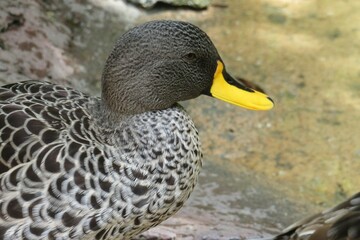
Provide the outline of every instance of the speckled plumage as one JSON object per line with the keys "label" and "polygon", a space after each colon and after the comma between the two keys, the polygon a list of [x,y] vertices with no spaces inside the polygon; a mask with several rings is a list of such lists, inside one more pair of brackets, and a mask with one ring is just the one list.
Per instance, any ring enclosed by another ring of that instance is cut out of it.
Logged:
{"label": "speckled plumage", "polygon": [[0,88],[0,124],[1,128],[0,161],[0,239],[100,239],[127,238],[143,231],[169,217],[181,207],[194,187],[201,165],[201,154],[197,132],[191,120],[184,110],[177,105],[165,110],[149,112],[133,115],[124,119],[114,128],[106,126],[92,114],[97,98],[91,98],[73,89],[38,81],[30,81],[8,85]]}
{"label": "speckled plumage", "polygon": [[201,150],[197,131],[191,119],[177,102],[195,98],[204,94],[250,109],[267,110],[273,107],[273,101],[267,96],[250,89],[231,77],[225,70],[225,66],[215,47],[205,32],[190,23],[175,21],[160,20],[146,23],[129,30],[119,38],[105,63],[101,81],[101,97],[90,97],[75,90],[46,82],[28,81],[7,85],[0,88],[0,239],[90,239],[129,239],[168,218],[182,206],[195,186],[201,165]]}
{"label": "speckled plumage", "polygon": [[293,224],[283,231],[283,233],[275,238],[275,240],[360,240],[360,194],[359,192],[345,201],[330,209],[323,212],[302,220]]}

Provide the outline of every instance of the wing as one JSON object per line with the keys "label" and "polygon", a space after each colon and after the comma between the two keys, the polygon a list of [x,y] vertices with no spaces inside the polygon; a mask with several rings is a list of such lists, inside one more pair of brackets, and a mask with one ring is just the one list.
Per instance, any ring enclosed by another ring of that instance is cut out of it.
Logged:
{"label": "wing", "polygon": [[[50,239],[63,235],[68,234],[64,229],[70,229],[79,224],[87,209],[100,209],[98,188],[107,190],[109,184],[105,180],[85,179],[84,174],[88,172],[95,174],[102,171],[102,164],[105,154],[95,146],[84,149],[83,145],[89,144],[86,134],[91,134],[91,138],[96,139],[95,133],[84,133],[83,128],[89,128],[89,115],[82,107],[88,101],[88,97],[74,90],[49,83],[38,81],[28,81],[0,87],[0,239],[38,239],[46,237]],[[89,229],[95,226],[96,215],[87,217],[93,220],[82,224]],[[79,163],[79,154],[85,154],[89,158],[83,163]],[[72,199],[76,199],[77,203],[70,203],[65,194],[71,195]],[[68,206],[72,204],[77,204],[78,208],[74,210]],[[99,162],[95,167],[89,159]],[[59,224],[63,227],[59,231]]]}
{"label": "wing", "polygon": [[358,193],[345,201],[334,207],[321,213],[293,224],[283,231],[283,233],[276,237],[275,240],[360,240],[360,193]]}
{"label": "wing", "polygon": [[78,100],[84,98],[82,94],[69,88],[58,86],[50,83],[38,81],[26,81],[24,82],[11,84],[0,87],[0,174],[20,164],[29,162],[37,151],[46,145],[50,145],[58,140],[60,132],[71,124],[70,120],[75,113],[70,112],[74,99]]}

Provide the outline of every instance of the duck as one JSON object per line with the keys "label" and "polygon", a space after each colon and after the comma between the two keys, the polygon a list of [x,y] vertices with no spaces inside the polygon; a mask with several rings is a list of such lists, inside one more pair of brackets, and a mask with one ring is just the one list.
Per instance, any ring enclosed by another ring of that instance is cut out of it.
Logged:
{"label": "duck", "polygon": [[270,110],[274,105],[272,99],[266,95],[250,88],[233,78],[226,70],[225,65],[213,43],[205,32],[191,23],[168,20],[156,20],[136,26],[120,36],[106,61],[101,78],[101,96],[90,96],[72,88],[43,81],[31,80],[0,86],[0,239],[129,239],[157,225],[177,212],[183,205],[196,185],[202,162],[201,144],[195,124],[179,102],[205,95],[251,110]]}
{"label": "duck", "polygon": [[359,192],[337,205],[322,212],[301,220],[291,225],[285,229],[277,236],[273,240],[360,240],[360,192]]}

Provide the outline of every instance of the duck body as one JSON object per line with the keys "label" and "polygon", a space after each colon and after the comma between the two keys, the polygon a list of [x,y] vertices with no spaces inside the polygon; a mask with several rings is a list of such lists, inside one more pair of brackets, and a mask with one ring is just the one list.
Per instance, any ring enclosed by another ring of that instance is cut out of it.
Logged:
{"label": "duck body", "polygon": [[121,239],[137,234],[159,223],[177,211],[188,197],[196,182],[201,164],[201,155],[200,144],[196,128],[186,112],[178,105],[164,110],[126,116],[117,124],[100,121],[102,117],[97,112],[98,99],[89,97],[73,89],[38,81],[28,81],[5,86],[0,89],[1,144],[0,207],[0,239],[7,239]]}
{"label": "duck body", "polygon": [[28,81],[7,85],[0,88],[0,239],[129,239],[168,218],[181,207],[195,186],[201,165],[201,150],[197,131],[191,119],[177,102],[194,98],[204,94],[250,109],[265,110],[273,108],[273,102],[269,97],[245,86],[231,77],[225,70],[225,66],[210,39],[200,28],[185,22],[160,20],[146,23],[129,30],[119,38],[105,63],[101,81],[101,97],[92,97],[70,88],[39,81]]}

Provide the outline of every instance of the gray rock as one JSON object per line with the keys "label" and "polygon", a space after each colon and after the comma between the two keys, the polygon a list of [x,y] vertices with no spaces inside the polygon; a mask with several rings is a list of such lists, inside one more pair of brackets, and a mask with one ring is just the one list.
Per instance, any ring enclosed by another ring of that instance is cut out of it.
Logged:
{"label": "gray rock", "polygon": [[200,8],[198,9],[205,8],[210,4],[212,0],[127,0],[130,2],[140,5],[145,8],[150,8],[154,6],[157,2],[160,2],[170,4],[176,6],[186,6],[194,8]]}

